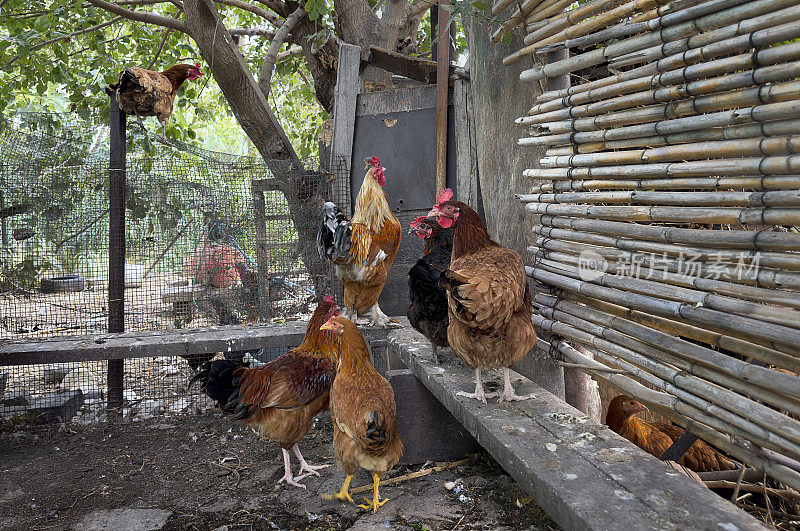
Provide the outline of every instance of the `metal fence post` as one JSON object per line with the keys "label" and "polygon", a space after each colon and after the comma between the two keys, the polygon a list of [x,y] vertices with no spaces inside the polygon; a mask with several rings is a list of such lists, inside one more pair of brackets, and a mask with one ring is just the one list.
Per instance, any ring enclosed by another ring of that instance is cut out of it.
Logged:
{"label": "metal fence post", "polygon": [[[108,332],[115,333],[124,332],[124,278],[125,256],[125,207],[126,185],[126,115],[120,110],[114,95],[110,97],[110,136],[109,203],[110,211],[108,293]],[[123,397],[124,359],[108,360],[108,410],[111,415],[121,416]]]}

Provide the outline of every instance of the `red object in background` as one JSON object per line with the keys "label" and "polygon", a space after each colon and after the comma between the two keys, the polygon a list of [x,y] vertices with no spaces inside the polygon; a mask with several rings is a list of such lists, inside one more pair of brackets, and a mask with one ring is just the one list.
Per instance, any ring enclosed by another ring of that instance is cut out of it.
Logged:
{"label": "red object in background", "polygon": [[230,287],[240,281],[240,274],[233,265],[246,259],[243,254],[235,247],[213,243],[208,243],[190,255],[186,255],[183,260],[184,273],[186,277],[193,280],[196,285],[205,285],[219,288]]}

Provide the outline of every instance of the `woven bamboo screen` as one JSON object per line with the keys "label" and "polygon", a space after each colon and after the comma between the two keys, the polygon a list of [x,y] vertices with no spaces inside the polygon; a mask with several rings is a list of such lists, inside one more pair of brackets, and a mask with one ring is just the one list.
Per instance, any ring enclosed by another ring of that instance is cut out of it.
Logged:
{"label": "woven bamboo screen", "polygon": [[[627,370],[628,375],[599,370],[595,373],[716,446],[800,490],[800,231],[800,2],[785,0],[596,0],[578,3],[571,0],[499,0],[492,10],[497,15],[507,9],[505,24],[494,36],[524,29],[526,45],[505,58],[506,65],[522,60],[533,66],[519,76],[536,87],[545,79],[570,74],[572,87],[536,96],[528,115],[515,120],[522,126],[519,144],[547,150],[525,173],[534,182],[530,193],[518,197],[528,210],[538,214],[528,272],[543,288],[534,298],[537,326],[568,361]],[[568,58],[545,63],[546,53],[569,48]]]}

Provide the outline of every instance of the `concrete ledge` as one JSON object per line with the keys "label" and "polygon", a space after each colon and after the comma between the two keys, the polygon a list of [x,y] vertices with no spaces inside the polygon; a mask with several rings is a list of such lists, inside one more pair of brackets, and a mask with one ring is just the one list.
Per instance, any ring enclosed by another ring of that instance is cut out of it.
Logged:
{"label": "concrete ledge", "polygon": [[398,356],[429,390],[467,429],[476,439],[563,529],[627,530],[640,529],[692,529],[721,530],[768,529],[757,520],[630,443],[605,427],[585,418],[581,413],[542,388],[526,380],[524,384],[517,384],[518,393],[536,393],[536,399],[514,404],[499,404],[493,399],[487,405],[455,395],[458,390],[473,391],[475,375],[460,362],[446,362],[439,366],[432,364],[429,342],[420,334],[408,328],[388,334],[388,347],[393,355]]}

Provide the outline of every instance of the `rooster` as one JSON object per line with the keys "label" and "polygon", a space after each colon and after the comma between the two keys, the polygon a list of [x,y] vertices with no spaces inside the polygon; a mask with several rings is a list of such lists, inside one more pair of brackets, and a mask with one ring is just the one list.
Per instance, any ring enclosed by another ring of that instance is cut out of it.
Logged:
{"label": "rooster", "polygon": [[392,212],[382,187],[387,183],[378,156],[364,161],[368,169],[356,200],[355,211],[352,221],[332,202],[325,202],[323,218],[317,234],[318,253],[333,264],[336,274],[343,285],[344,299],[344,315],[356,322],[359,312],[368,313],[371,325],[384,327],[395,326],[397,321],[384,314],[378,306],[378,300],[387,278],[388,273],[399,247],[402,229],[398,220]]}
{"label": "rooster", "polygon": [[[650,454],[660,458],[678,437],[685,431],[681,428],[670,424],[653,423],[634,417],[637,412],[649,411],[647,407],[635,400],[625,395],[618,395],[611,400],[606,418],[606,424],[615,432]],[[695,472],[703,472],[727,470],[733,470],[737,468],[733,462],[711,446],[701,440],[697,440],[692,445],[677,462]]]}
{"label": "rooster", "polygon": [[[234,414],[234,419],[244,421],[260,436],[278,441],[281,445],[284,461],[284,474],[278,481],[297,487],[306,488],[299,480],[310,474],[320,475],[317,471],[330,465],[311,466],[304,460],[297,443],[307,432],[314,417],[320,412],[328,408],[330,386],[334,379],[338,337],[332,332],[320,331],[320,327],[330,318],[338,314],[333,297],[327,296],[317,307],[308,324],[303,342],[299,346],[274,360],[255,368],[244,368],[242,364],[226,360],[218,360],[207,363],[188,385],[200,380],[202,390],[211,398],[217,401],[221,411]],[[293,451],[300,463],[300,476],[292,476],[289,449]]]}
{"label": "rooster", "polygon": [[119,75],[119,81],[108,85],[105,90],[109,96],[113,95],[118,103],[121,110],[129,115],[135,115],[141,129],[145,130],[141,116],[156,116],[163,128],[162,133],[166,140],[166,126],[172,114],[175,98],[178,90],[186,79],[193,81],[204,75],[198,62],[196,65],[184,64],[177,64],[161,73],[138,67],[125,68]]}
{"label": "rooster", "polygon": [[447,332],[449,322],[447,296],[445,289],[438,284],[441,273],[449,267],[452,252],[453,232],[451,228],[443,228],[432,218],[420,217],[411,222],[410,231],[425,241],[423,255],[409,271],[409,293],[410,303],[407,314],[411,325],[428,339],[432,343],[434,363],[439,363],[437,347],[448,347]]}
{"label": "rooster", "polygon": [[360,467],[372,472],[373,482],[373,499],[364,498],[367,504],[359,507],[376,512],[388,499],[381,500],[379,494],[379,483],[384,474],[394,466],[402,456],[404,448],[397,430],[396,419],[396,407],[392,387],[370,364],[367,346],[355,323],[343,317],[333,317],[322,326],[321,330],[330,330],[339,337],[337,372],[330,391],[331,413],[334,426],[333,446],[337,461],[347,475],[339,492],[322,497],[355,503],[349,493],[351,479]]}
{"label": "rooster", "polygon": [[454,226],[453,247],[449,269],[443,272],[440,283],[447,291],[449,321],[447,337],[452,350],[476,373],[476,388],[474,393],[458,392],[459,395],[484,401],[497,394],[484,392],[480,369],[502,367],[504,374],[504,389],[498,401],[527,400],[535,395],[516,396],[510,380],[509,368],[519,362],[534,347],[536,336],[532,320],[532,305],[523,262],[519,254],[492,240],[478,214],[465,203],[446,199],[452,192],[442,191],[431,213],[444,229]]}

